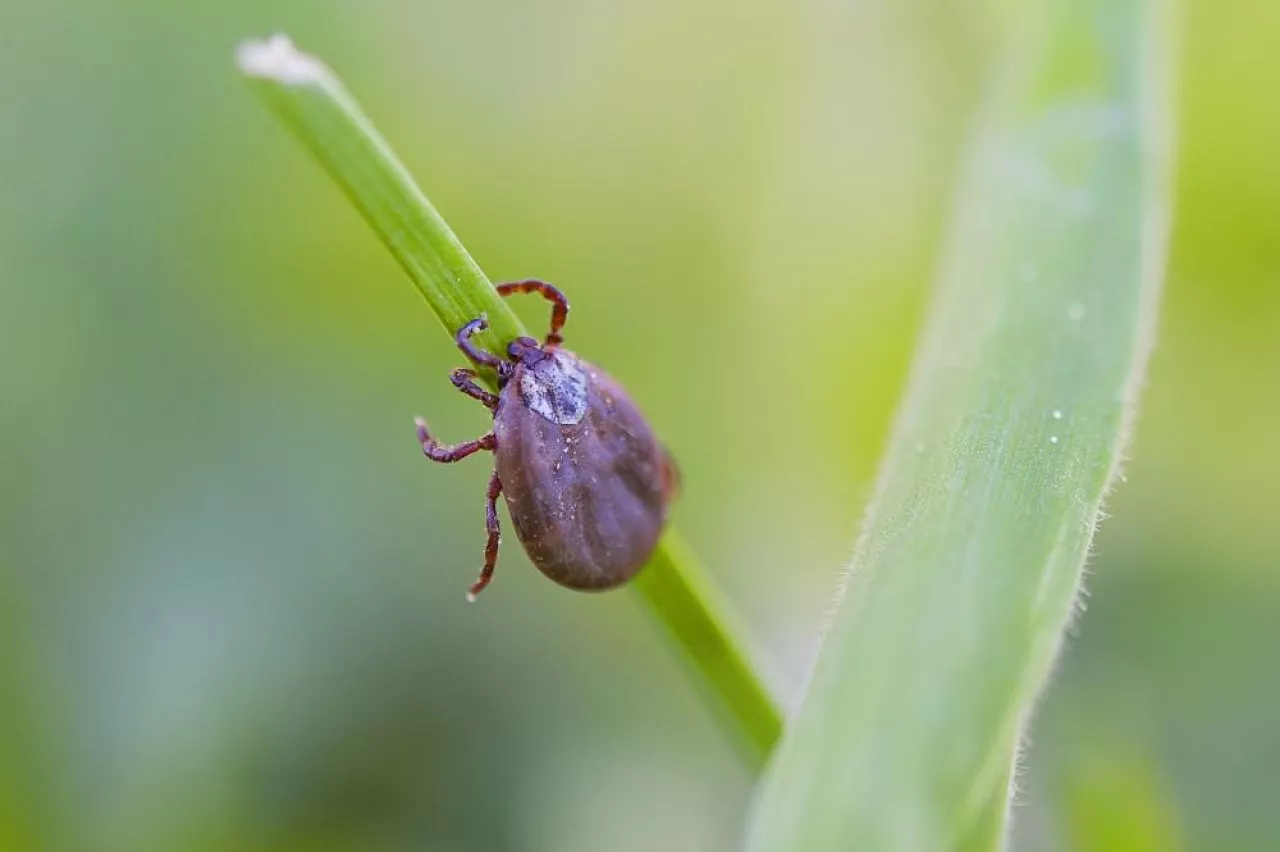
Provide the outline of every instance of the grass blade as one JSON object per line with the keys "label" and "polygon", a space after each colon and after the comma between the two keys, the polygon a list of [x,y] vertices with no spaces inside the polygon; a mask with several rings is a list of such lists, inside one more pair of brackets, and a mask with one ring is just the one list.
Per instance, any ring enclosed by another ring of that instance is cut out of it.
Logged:
{"label": "grass blade", "polygon": [[906,399],[855,554],[841,606],[828,633],[802,705],[764,778],[752,816],[747,847],[753,852],[976,849],[975,837],[994,849],[1002,833],[989,808],[1004,797],[1014,751],[1071,616],[1103,497],[1121,461],[1156,313],[1167,226],[1161,46],[1163,20],[1143,0],[1047,0],[1032,4],[966,162],[946,254]]}
{"label": "grass blade", "polygon": [[[493,351],[504,351],[507,342],[527,332],[335,75],[318,58],[299,52],[286,37],[277,36],[265,41],[250,41],[239,47],[238,64],[259,92],[327,170],[407,272],[449,334],[483,313],[489,317],[490,329],[479,338]],[[740,623],[695,557],[673,532],[669,532],[633,586],[691,664],[703,689],[726,719],[730,720],[748,764],[760,766],[780,734],[782,717],[759,676],[753,671]]]}
{"label": "grass blade", "polygon": [[715,704],[722,718],[736,723],[756,765],[762,765],[782,734],[782,717],[769,697],[764,681],[752,668],[751,659],[739,642],[743,632],[736,622],[730,620],[730,611],[686,544],[676,532],[669,530],[653,560],[632,584],[650,612],[663,626],[699,671],[710,692],[722,698]]}
{"label": "grass blade", "polygon": [[320,59],[298,51],[287,37],[277,36],[265,41],[247,41],[237,51],[238,64],[270,106],[310,150],[395,257],[450,335],[480,314],[487,314],[491,328],[486,334],[495,351],[502,351],[508,341],[524,334],[521,323],[506,304],[340,81]]}

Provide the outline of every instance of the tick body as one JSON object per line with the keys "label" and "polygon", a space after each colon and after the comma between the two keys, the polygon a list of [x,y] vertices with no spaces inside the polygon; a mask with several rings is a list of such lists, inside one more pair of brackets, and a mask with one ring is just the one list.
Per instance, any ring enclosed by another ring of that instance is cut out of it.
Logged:
{"label": "tick body", "polygon": [[471,336],[488,326],[483,318],[473,320],[456,333],[458,347],[477,366],[492,367],[498,374],[499,392],[492,395],[474,383],[475,370],[456,369],[450,378],[460,391],[482,402],[494,412],[494,430],[477,440],[445,448],[436,442],[421,419],[417,432],[425,454],[437,462],[453,462],[484,449],[495,453],[495,468],[487,491],[486,520],[488,535],[483,570],[467,596],[472,600],[491,580],[498,552],[499,528],[495,501],[504,494],[516,533],[534,565],[547,577],[564,586],[584,591],[609,589],[626,582],[640,570],[654,550],[678,485],[675,466],[640,412],[622,388],[603,371],[559,347],[569,305],[563,294],[549,283],[531,280],[498,285],[498,293],[537,292],[553,303],[551,328],[543,345],[524,337],[511,342],[503,360],[474,346]]}

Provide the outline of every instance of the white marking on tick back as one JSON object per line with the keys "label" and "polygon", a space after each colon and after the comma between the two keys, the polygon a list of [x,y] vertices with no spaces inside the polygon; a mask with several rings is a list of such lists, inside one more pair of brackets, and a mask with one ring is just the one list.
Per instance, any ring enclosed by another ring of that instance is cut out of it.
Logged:
{"label": "white marking on tick back", "polygon": [[587,407],[587,376],[575,358],[560,352],[555,352],[549,359],[523,371],[520,381],[520,395],[529,408],[551,422],[563,425],[578,424],[585,415]]}

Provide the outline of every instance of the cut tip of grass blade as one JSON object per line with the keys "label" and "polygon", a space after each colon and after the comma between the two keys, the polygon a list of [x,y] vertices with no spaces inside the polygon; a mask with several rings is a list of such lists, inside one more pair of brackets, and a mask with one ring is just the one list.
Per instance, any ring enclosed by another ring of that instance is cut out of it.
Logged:
{"label": "cut tip of grass blade", "polygon": [[286,34],[278,33],[264,39],[252,39],[242,42],[236,49],[236,62],[241,71],[250,76],[265,79],[292,86],[312,85],[321,82],[328,72],[324,64],[314,57],[298,50],[291,39]]}

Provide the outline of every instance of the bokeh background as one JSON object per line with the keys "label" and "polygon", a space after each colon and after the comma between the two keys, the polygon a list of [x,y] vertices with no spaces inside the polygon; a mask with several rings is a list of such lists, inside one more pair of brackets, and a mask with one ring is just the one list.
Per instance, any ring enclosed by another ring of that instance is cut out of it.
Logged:
{"label": "bokeh background", "polygon": [[[569,343],[625,381],[677,454],[687,484],[676,520],[745,614],[779,693],[794,702],[839,568],[847,559],[907,367],[948,209],[958,154],[998,40],[1000,5],[943,0],[697,0],[287,1],[0,1],[0,850],[427,850],[431,852],[731,850],[752,781],[662,637],[628,593],[576,596],[543,581],[509,538],[495,583],[475,607],[462,603],[481,556],[485,460],[442,469],[420,458],[410,418],[424,413],[448,440],[481,433],[485,414],[445,381],[458,358],[418,295],[328,180],[238,80],[230,57],[239,38],[284,30],[338,69],[492,278],[548,277],[573,297]],[[1176,220],[1165,309],[1133,458],[1092,562],[1088,606],[1043,703],[1019,779],[1018,849],[1280,849],[1280,156],[1279,5],[1242,0],[1185,3]],[[535,300],[518,311],[539,326],[546,312]]]}

